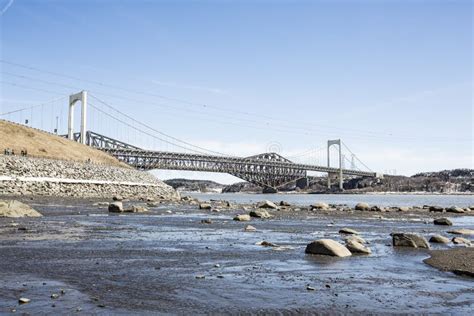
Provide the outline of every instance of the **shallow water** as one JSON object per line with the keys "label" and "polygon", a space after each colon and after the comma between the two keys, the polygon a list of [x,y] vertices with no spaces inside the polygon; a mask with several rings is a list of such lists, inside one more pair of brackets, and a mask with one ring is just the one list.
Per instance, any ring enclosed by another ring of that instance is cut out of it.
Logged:
{"label": "shallow water", "polygon": [[182,193],[182,195],[189,195],[204,200],[214,199],[219,200],[219,199],[231,201],[238,203],[253,203],[264,200],[269,200],[275,202],[286,201],[292,204],[299,205],[309,205],[318,202],[324,202],[330,204],[346,204],[353,207],[360,202],[365,202],[372,205],[387,206],[412,206],[437,205],[445,207],[454,206],[466,207],[474,205],[474,195],[413,195],[391,194],[293,194],[257,194],[235,193],[224,193],[220,194],[206,193]]}
{"label": "shallow water", "polygon": [[[0,278],[5,281],[0,286],[0,315],[14,308],[19,312],[24,312],[71,313],[80,307],[85,313],[126,314],[134,313],[153,314],[157,312],[186,314],[193,313],[276,313],[285,314],[308,313],[431,313],[469,314],[474,307],[474,291],[472,279],[437,270],[421,262],[429,256],[427,250],[396,248],[391,246],[390,233],[394,231],[416,232],[426,237],[438,232],[446,236],[447,227],[433,225],[427,215],[387,218],[350,216],[336,217],[321,213],[291,218],[274,218],[270,220],[253,220],[249,223],[257,228],[258,232],[244,232],[245,223],[232,221],[232,217],[239,210],[214,213],[197,210],[195,206],[162,205],[144,214],[111,215],[86,201],[81,204],[69,204],[36,202],[36,208],[46,216],[39,219],[14,219],[18,224],[29,229],[23,233],[7,227],[12,219],[0,219],[1,234],[0,245]],[[368,241],[373,253],[369,256],[354,256],[346,258],[306,255],[303,250],[310,241],[320,238],[344,239],[337,231],[343,227],[350,227],[360,231],[362,237]],[[456,227],[474,228],[474,216],[452,217]],[[263,239],[289,248],[282,250],[255,245]],[[60,288],[67,288],[66,294],[53,302],[49,296]],[[32,303],[19,306],[16,299],[19,295],[32,298]],[[203,218],[212,218],[212,224],[200,224]],[[314,287],[316,291],[307,291],[307,285]],[[455,247],[441,245],[434,248]]]}

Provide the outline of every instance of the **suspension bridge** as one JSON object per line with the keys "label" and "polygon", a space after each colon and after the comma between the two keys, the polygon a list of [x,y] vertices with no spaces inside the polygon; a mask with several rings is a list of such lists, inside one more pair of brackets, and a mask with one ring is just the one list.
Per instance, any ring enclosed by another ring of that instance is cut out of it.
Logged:
{"label": "suspension bridge", "polygon": [[[67,134],[62,136],[106,152],[132,167],[143,170],[151,170],[155,169],[226,173],[263,187],[275,189],[292,182],[303,188],[308,185],[313,173],[327,174],[327,184],[330,189],[335,183],[342,190],[344,177],[375,177],[380,178],[384,175],[372,171],[339,139],[328,140],[327,145],[306,152],[299,155],[283,155],[276,151],[272,151],[244,157],[222,153],[178,139],[138,120],[131,116],[120,111],[114,106],[86,90],[75,94],[55,99],[49,114],[45,114],[48,104],[35,105],[0,114],[1,118],[18,122],[29,126],[38,125],[32,122],[39,120],[33,111],[40,110],[41,129],[58,134],[63,115],[67,113]],[[113,135],[98,131],[108,120],[112,121],[112,124],[120,126],[118,131]],[[167,146],[166,151],[156,146],[142,146],[144,136],[159,141]],[[75,105],[81,103],[80,130],[76,132],[73,125],[77,120],[74,116]],[[324,153],[326,157],[301,162],[296,158]],[[135,141],[122,136],[129,131],[139,134]],[[61,85],[70,89],[75,87],[42,80],[41,83]],[[32,88],[20,84],[12,83],[17,88]],[[36,80],[32,77],[15,75],[23,79]],[[44,120],[49,120],[49,127],[44,126]],[[95,121],[95,126],[91,129],[89,123]],[[321,165],[321,160],[327,160],[327,165]],[[66,108],[64,99],[68,98],[68,108]],[[40,89],[45,92],[54,92],[49,90]],[[350,168],[345,168],[346,164],[350,164]]]}

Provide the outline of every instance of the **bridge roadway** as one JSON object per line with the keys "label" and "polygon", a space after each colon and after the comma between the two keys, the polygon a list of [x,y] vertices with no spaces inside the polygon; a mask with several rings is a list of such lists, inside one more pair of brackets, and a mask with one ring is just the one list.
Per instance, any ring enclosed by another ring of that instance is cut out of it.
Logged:
{"label": "bridge roadway", "polygon": [[[145,150],[93,132],[87,131],[86,144],[108,153],[123,162],[138,169],[144,170],[161,169],[195,171],[227,173],[260,186],[276,188],[302,178],[306,178],[308,171],[322,172],[332,174],[338,174],[341,169],[314,165],[294,163],[287,159],[275,153],[266,153],[249,157],[236,157],[201,154],[193,154],[161,151]],[[378,177],[377,173],[357,170],[342,169],[343,175],[349,175],[367,177]],[[74,139],[78,140],[80,137],[79,133],[74,133]]]}

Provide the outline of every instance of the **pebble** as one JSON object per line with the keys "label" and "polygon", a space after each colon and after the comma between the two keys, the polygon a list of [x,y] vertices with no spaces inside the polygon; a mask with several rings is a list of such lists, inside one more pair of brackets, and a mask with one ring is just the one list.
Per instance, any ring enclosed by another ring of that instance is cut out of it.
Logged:
{"label": "pebble", "polygon": [[31,300],[27,298],[22,297],[22,298],[19,299],[19,304],[26,304],[30,302]]}

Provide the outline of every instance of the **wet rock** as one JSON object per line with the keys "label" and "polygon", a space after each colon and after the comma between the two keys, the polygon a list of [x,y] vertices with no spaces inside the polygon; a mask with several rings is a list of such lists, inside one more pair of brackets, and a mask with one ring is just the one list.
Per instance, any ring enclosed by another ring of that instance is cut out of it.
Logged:
{"label": "wet rock", "polygon": [[200,203],[199,205],[199,209],[208,210],[210,210],[212,208],[211,204],[207,203]]}
{"label": "wet rock", "polygon": [[266,247],[277,247],[277,245],[276,244],[263,240],[265,241],[257,242],[256,245],[258,245]]}
{"label": "wet rock", "polygon": [[430,238],[429,242],[434,243],[441,243],[446,244],[450,242],[449,238],[439,235],[434,235]]}
{"label": "wet rock", "polygon": [[406,206],[400,206],[402,207],[397,207],[397,211],[400,212],[406,212],[410,211],[411,208]]}
{"label": "wet rock", "polygon": [[455,237],[451,239],[454,244],[460,244],[471,245],[471,241],[465,238],[459,237]]}
{"label": "wet rock", "polygon": [[368,203],[360,202],[362,203],[358,203],[355,207],[355,210],[364,211],[366,211],[370,209],[370,207]]}
{"label": "wet rock", "polygon": [[329,209],[329,205],[327,203],[319,202],[311,205],[310,206],[311,210],[325,210]]}
{"label": "wet rock", "polygon": [[124,197],[123,199],[123,196],[120,195],[116,195],[112,197],[113,201],[123,201]]}
{"label": "wet rock", "polygon": [[359,232],[353,229],[349,228],[343,228],[339,230],[339,233],[344,234],[349,234],[353,235],[351,234],[358,235],[359,233]]}
{"label": "wet rock", "polygon": [[439,206],[430,206],[429,209],[430,212],[443,212],[444,210],[444,208]]}
{"label": "wet rock", "polygon": [[251,219],[250,215],[246,214],[238,214],[240,215],[236,215],[233,219],[233,220],[238,221],[250,221]]}
{"label": "wet rock", "polygon": [[280,206],[284,206],[288,207],[292,205],[291,204],[285,201],[281,201],[279,204]]}
{"label": "wet rock", "polygon": [[205,275],[196,275],[195,278],[198,279],[205,279]]}
{"label": "wet rock", "polygon": [[256,206],[259,208],[263,208],[278,209],[278,206],[274,203],[268,200],[266,200],[261,202]]}
{"label": "wet rock", "polygon": [[348,237],[345,240],[347,243],[349,240],[353,240],[359,243],[363,244],[367,244],[367,240],[366,242],[362,237],[356,235],[352,235]]}
{"label": "wet rock", "polygon": [[458,230],[452,230],[447,232],[451,234],[464,235],[474,235],[474,230],[470,229],[456,229]]}
{"label": "wet rock", "polygon": [[448,208],[447,207],[446,212],[455,213],[465,213],[465,210],[459,207],[453,206]]}
{"label": "wet rock", "polygon": [[146,212],[150,211],[145,207],[140,205],[133,205],[130,209],[126,209],[125,212],[134,213],[139,213]]}
{"label": "wet rock", "polygon": [[315,288],[308,285],[306,288],[308,291],[315,291],[316,289]]}
{"label": "wet rock", "polygon": [[51,298],[54,299],[55,299],[59,298],[59,294],[53,293],[52,295],[51,293]]}
{"label": "wet rock", "polygon": [[393,246],[402,247],[424,248],[429,248],[429,245],[425,238],[421,236],[415,234],[407,233],[394,233],[393,232],[392,237]]}
{"label": "wet rock", "polygon": [[384,212],[387,210],[383,207],[379,206],[372,206],[370,209],[370,211],[375,212]]}
{"label": "wet rock", "polygon": [[31,300],[27,298],[23,297],[21,298],[20,298],[18,302],[20,303],[18,304],[26,304],[30,302]]}
{"label": "wet rock", "polygon": [[352,253],[369,254],[371,254],[371,252],[370,248],[367,247],[353,239],[348,239],[346,242],[346,246],[348,250]]}
{"label": "wet rock", "polygon": [[16,218],[23,217],[40,217],[43,215],[38,212],[29,206],[21,202],[14,200],[8,201],[0,200],[0,217]]}
{"label": "wet rock", "polygon": [[245,227],[245,231],[250,232],[254,232],[258,230],[254,227],[255,226],[250,225],[248,225]]}
{"label": "wet rock", "polygon": [[469,209],[474,211],[474,205],[472,205],[468,207]]}
{"label": "wet rock", "polygon": [[454,224],[447,218],[436,218],[438,219],[434,219],[433,223],[436,225],[440,225],[451,226]]}
{"label": "wet rock", "polygon": [[212,224],[213,223],[211,219],[204,219],[200,221],[202,222],[200,223],[205,224]]}
{"label": "wet rock", "polygon": [[253,210],[248,214],[252,217],[261,218],[267,219],[265,218],[269,218],[272,216],[264,209],[259,209],[255,210]]}
{"label": "wet rock", "polygon": [[310,254],[325,255],[343,257],[351,256],[351,252],[343,245],[333,240],[329,239],[321,239],[312,242],[308,244],[304,252]]}
{"label": "wet rock", "polygon": [[109,204],[108,209],[109,212],[118,213],[120,213],[124,211],[123,207],[123,203],[118,201],[117,202],[113,202]]}

